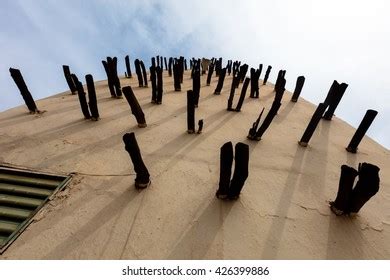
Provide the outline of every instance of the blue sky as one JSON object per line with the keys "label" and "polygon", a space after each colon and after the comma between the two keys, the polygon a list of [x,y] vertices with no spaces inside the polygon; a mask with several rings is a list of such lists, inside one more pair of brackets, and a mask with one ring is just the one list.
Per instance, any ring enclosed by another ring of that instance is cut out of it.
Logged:
{"label": "blue sky", "polygon": [[251,65],[269,64],[273,66],[271,81],[275,80],[278,69],[286,69],[287,89],[293,90],[297,76],[304,75],[307,79],[301,96],[316,104],[323,101],[333,79],[350,84],[335,114],[354,126],[358,125],[367,109],[377,109],[379,113],[368,134],[384,146],[390,148],[390,59],[388,53],[390,49],[390,3],[385,0],[332,0],[322,1],[300,0],[248,1],[213,0],[184,1],[178,0],[152,1],[111,1],[105,0],[85,1],[1,0],[0,8],[0,111],[24,103],[8,72],[9,66],[20,69],[35,99],[42,98],[68,89],[62,71],[62,64],[68,64],[79,77],[89,73],[97,80],[106,78],[100,61],[107,56],[117,56],[120,60],[119,71],[124,73],[124,56],[129,54],[131,59],[142,58],[149,64],[151,56],[159,54],[166,56],[207,57],[215,56],[227,59],[239,59]]}

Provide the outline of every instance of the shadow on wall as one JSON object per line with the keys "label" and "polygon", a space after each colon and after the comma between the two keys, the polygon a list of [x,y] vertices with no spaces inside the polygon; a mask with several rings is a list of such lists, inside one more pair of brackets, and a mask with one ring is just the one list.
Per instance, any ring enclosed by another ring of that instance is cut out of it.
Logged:
{"label": "shadow on wall", "polygon": [[285,225],[286,221],[285,217],[286,217],[291,204],[291,200],[295,191],[302,169],[302,164],[305,153],[307,149],[303,148],[297,144],[293,162],[290,169],[282,194],[276,207],[275,215],[279,217],[273,219],[267,236],[265,239],[265,246],[262,252],[261,259],[276,259],[278,254],[278,250],[282,238]]}
{"label": "shadow on wall", "polygon": [[[237,115],[238,114],[229,114],[226,117],[226,110],[221,110],[214,114],[209,116],[204,120],[208,127],[205,132],[198,136],[190,135],[186,133],[181,134],[162,147],[152,152],[150,156],[152,157],[156,156],[167,155],[171,157],[170,161],[167,163],[165,168],[161,171],[164,172],[177,164],[179,159],[189,152],[194,150],[196,146],[197,146],[204,141],[213,134],[223,127],[224,124]],[[219,119],[224,116],[225,116],[222,120],[213,127],[210,127],[212,123],[213,123]]]}
{"label": "shadow on wall", "polygon": [[[221,229],[226,218],[229,214],[234,203],[235,202],[229,202],[221,201],[215,198],[213,198],[205,208],[202,213],[195,218],[179,239],[178,243],[174,245],[174,247],[167,258],[168,259],[204,259],[209,249],[212,245],[218,233]],[[219,257],[223,259],[223,256]]]}
{"label": "shadow on wall", "polygon": [[350,217],[338,216],[331,214],[329,218],[328,241],[326,255],[326,259],[332,260],[339,259],[351,259],[351,256],[354,256],[354,259],[370,258],[374,258],[374,256],[363,255],[362,245],[367,243],[362,235],[362,231],[359,227],[357,219],[354,219]]}
{"label": "shadow on wall", "polygon": [[316,131],[318,131],[312,138],[314,148],[306,155],[302,169],[306,172],[301,175],[301,185],[300,189],[303,194],[308,194],[304,196],[306,200],[311,200],[302,203],[307,203],[307,207],[311,208],[313,207],[318,208],[317,205],[321,205],[327,203],[325,197],[323,196],[325,187],[327,165],[328,163],[329,137],[331,127],[331,123],[328,121],[320,121]]}
{"label": "shadow on wall", "polygon": [[[78,251],[82,245],[83,241],[87,240],[90,236],[98,231],[98,229],[102,227],[116,216],[121,214],[126,208],[140,193],[136,189],[132,188],[131,189],[127,189],[120,195],[118,195],[114,198],[106,205],[97,212],[94,216],[90,218],[86,224],[82,225],[67,237],[64,241],[54,248],[51,252],[46,255],[43,259],[64,259],[70,256],[74,251]],[[115,185],[125,178],[119,177],[114,177],[108,182],[104,182],[105,185]],[[103,250],[104,246],[102,246]]]}

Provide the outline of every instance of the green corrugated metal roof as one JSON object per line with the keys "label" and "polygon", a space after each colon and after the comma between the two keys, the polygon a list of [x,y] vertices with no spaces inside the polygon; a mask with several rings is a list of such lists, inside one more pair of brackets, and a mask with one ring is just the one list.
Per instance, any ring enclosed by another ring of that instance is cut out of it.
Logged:
{"label": "green corrugated metal roof", "polygon": [[71,177],[46,174],[0,166],[0,254],[4,251],[31,222],[33,217],[52,196],[58,191],[64,187]]}

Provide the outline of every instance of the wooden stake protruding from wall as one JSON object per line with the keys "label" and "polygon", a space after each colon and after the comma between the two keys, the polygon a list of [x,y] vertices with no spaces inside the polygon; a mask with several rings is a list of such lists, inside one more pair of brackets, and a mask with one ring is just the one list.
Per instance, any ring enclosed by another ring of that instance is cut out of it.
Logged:
{"label": "wooden stake protruding from wall", "polygon": [[259,78],[262,70],[258,69],[251,68],[250,71],[250,77],[251,85],[250,94],[250,98],[259,98]]}
{"label": "wooden stake protruding from wall", "polygon": [[292,96],[291,101],[293,102],[297,102],[302,90],[303,86],[304,86],[305,78],[304,76],[299,76],[297,79],[296,84],[293,95]]}
{"label": "wooden stake protruding from wall", "polygon": [[327,120],[331,120],[337,107],[343,96],[348,86],[348,84],[344,83],[339,84],[337,81],[334,81],[326,99],[325,103],[329,106],[323,116],[323,119]]}
{"label": "wooden stake protruding from wall", "polygon": [[80,82],[75,74],[72,74],[72,78],[75,83],[77,87],[78,96],[81,109],[85,119],[91,119],[91,115],[89,109],[86,97],[86,94],[83,87],[82,83]]}
{"label": "wooden stake protruding from wall", "polygon": [[125,58],[126,72],[125,74],[126,78],[132,78],[132,75],[130,63],[129,55],[126,55]]}
{"label": "wooden stake protruding from wall", "polygon": [[323,103],[320,103],[316,109],[304,133],[300,141],[298,142],[300,146],[305,147],[307,146],[319,122],[326,109],[327,105]]}
{"label": "wooden stake protruding from wall", "polygon": [[45,112],[43,111],[39,111],[37,107],[33,98],[27,86],[19,69],[9,68],[10,73],[22,96],[25,102],[25,103],[29,110],[31,114],[37,114]]}
{"label": "wooden stake protruding from wall", "polygon": [[71,76],[71,72],[69,66],[67,65],[63,65],[63,70],[66,81],[71,92],[71,94],[75,95],[77,91],[76,85],[74,83]]}
{"label": "wooden stake protruding from wall", "polygon": [[123,137],[123,141],[125,145],[125,148],[128,153],[130,157],[134,167],[134,171],[136,172],[135,185],[136,189],[143,189],[148,187],[151,183],[150,179],[150,175],[146,166],[143,161],[139,147],[134,133],[126,133]]}
{"label": "wooden stake protruding from wall", "polygon": [[97,99],[94,82],[93,77],[91,74],[89,74],[85,76],[87,87],[88,93],[88,97],[89,101],[88,103],[91,115],[91,120],[96,121],[98,121],[100,117],[99,115],[97,103]]}
{"label": "wooden stake protruding from wall", "polygon": [[127,101],[130,106],[132,113],[135,117],[137,121],[138,125],[138,127],[143,128],[147,127],[147,126],[144,114],[140,105],[134,94],[133,90],[132,90],[131,86],[127,86],[123,88],[123,93],[125,96]]}
{"label": "wooden stake protruding from wall", "polygon": [[220,72],[218,81],[217,86],[214,92],[214,94],[219,95],[221,93],[223,86],[227,70],[226,68],[223,68]]}
{"label": "wooden stake protruding from wall", "polygon": [[219,187],[216,193],[217,198],[222,199],[235,200],[239,198],[242,189],[249,174],[249,146],[246,144],[240,142],[235,145],[235,154],[234,161],[235,159],[234,173],[231,179],[231,172],[233,160],[233,147],[232,142],[227,142],[221,147],[220,152],[220,174]]}
{"label": "wooden stake protruding from wall", "polygon": [[263,85],[266,85],[272,68],[273,67],[269,65],[267,68],[264,79],[263,80]]}
{"label": "wooden stake protruding from wall", "polygon": [[369,109],[371,110],[367,110],[365,115],[356,131],[351,140],[349,144],[346,148],[347,151],[351,153],[356,153],[359,145],[364,136],[374,120],[378,113],[377,111],[373,110]]}

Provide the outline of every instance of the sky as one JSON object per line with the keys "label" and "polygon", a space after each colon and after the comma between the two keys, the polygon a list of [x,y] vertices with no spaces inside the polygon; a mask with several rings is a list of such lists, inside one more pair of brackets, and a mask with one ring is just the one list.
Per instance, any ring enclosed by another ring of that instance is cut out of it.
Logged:
{"label": "sky", "polygon": [[0,111],[22,104],[23,100],[9,74],[9,67],[19,68],[34,98],[38,99],[68,90],[62,71],[62,64],[69,65],[72,72],[83,78],[85,74],[92,74],[95,80],[107,79],[101,61],[107,56],[117,56],[119,61],[118,72],[125,73],[124,56],[129,55],[132,63],[136,57],[143,59],[148,67],[151,56],[220,57],[242,61],[256,67],[260,63],[273,66],[270,81],[275,81],[279,69],[286,70],[287,89],[293,92],[297,76],[303,75],[307,78],[301,96],[316,104],[323,101],[333,80],[350,84],[335,114],[357,128],[367,109],[376,109],[379,113],[367,134],[389,149],[390,145],[390,47],[390,2],[386,0],[294,0],[241,0],[203,0],[193,1],[171,0],[160,1],[146,0],[109,1],[105,0],[84,1],[80,0],[54,1],[45,0],[0,0]]}

